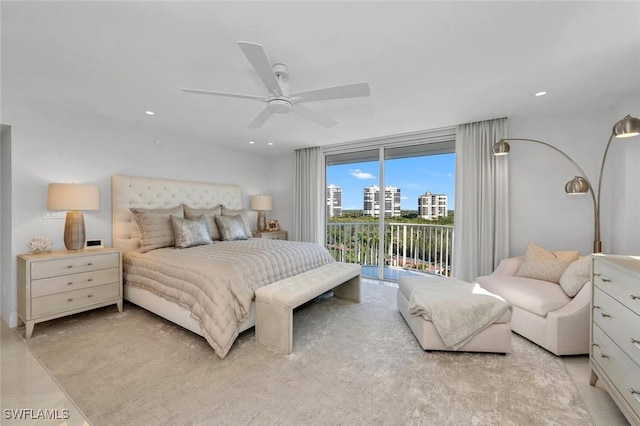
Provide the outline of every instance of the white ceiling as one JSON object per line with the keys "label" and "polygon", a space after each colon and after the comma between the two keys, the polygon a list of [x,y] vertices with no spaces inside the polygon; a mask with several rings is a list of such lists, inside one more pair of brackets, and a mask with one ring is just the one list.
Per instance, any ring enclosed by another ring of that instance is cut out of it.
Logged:
{"label": "white ceiling", "polygon": [[[58,103],[152,128],[160,136],[167,133],[252,150],[268,155],[300,148],[442,127],[505,116],[551,113],[610,107],[626,93],[640,92],[640,2],[265,2],[2,2],[2,91],[50,102]],[[263,103],[250,100],[186,94],[181,87],[264,95],[266,90],[237,44],[238,39],[263,44],[271,60],[288,64],[292,92],[363,81],[370,84],[372,97],[310,103],[305,105],[339,121],[339,125],[327,130],[294,114],[276,115],[260,129],[247,129],[247,125],[264,107]],[[547,90],[547,96],[534,97],[535,91]],[[145,110],[155,111],[155,116],[144,115]]]}

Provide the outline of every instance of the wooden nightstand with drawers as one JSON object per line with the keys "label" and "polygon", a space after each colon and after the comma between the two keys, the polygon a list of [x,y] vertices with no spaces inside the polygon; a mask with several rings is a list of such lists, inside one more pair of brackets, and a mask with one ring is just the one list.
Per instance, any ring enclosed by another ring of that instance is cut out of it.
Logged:
{"label": "wooden nightstand with drawers", "polygon": [[287,231],[267,231],[261,232],[257,231],[259,232],[253,232],[252,234],[254,238],[272,239],[281,240],[287,240],[288,238]]}
{"label": "wooden nightstand with drawers", "polygon": [[41,322],[116,303],[118,311],[122,312],[123,297],[122,282],[122,256],[120,251],[110,248],[76,251],[59,251],[48,253],[19,255],[17,259],[18,289],[18,316],[26,325],[26,338],[30,338],[35,324]]}

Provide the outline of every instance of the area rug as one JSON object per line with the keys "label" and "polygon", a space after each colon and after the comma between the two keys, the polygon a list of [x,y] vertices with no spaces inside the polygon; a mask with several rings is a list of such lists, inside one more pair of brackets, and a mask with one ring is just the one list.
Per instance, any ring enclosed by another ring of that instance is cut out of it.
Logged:
{"label": "area rug", "polygon": [[592,425],[589,414],[561,360],[537,346],[514,334],[512,339],[513,353],[506,355],[423,351],[396,308],[396,287],[365,281],[362,290],[362,303],[356,304],[329,297],[323,297],[297,310],[294,316],[294,353],[282,356],[256,344],[253,329],[242,333],[225,359],[218,359],[204,339],[131,304],[121,314],[112,306],[39,324],[27,344],[94,425],[203,424],[234,425]]}

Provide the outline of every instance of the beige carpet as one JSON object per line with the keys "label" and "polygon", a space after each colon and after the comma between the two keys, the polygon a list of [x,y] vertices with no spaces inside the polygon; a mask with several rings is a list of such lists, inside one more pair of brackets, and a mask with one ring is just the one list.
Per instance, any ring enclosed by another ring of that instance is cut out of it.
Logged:
{"label": "beige carpet", "polygon": [[363,282],[363,302],[355,305],[328,296],[297,310],[294,321],[294,353],[288,356],[279,355],[256,345],[253,329],[242,334],[224,361],[215,356],[204,339],[130,304],[121,315],[113,306],[37,325],[28,344],[79,407],[95,425],[200,424],[241,425],[305,425],[589,425],[592,421],[561,360],[514,334],[512,355],[433,352],[423,352],[395,306],[396,287]]}

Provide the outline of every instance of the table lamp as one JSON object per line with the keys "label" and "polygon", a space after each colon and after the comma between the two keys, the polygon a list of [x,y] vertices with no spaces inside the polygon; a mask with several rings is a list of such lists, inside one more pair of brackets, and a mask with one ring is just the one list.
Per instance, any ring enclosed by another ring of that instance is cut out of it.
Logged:
{"label": "table lamp", "polygon": [[78,250],[83,249],[86,240],[83,210],[99,210],[100,205],[99,190],[97,186],[89,185],[61,183],[50,183],[48,189],[48,193],[47,210],[67,211],[64,234],[64,242],[67,250]]}
{"label": "table lamp", "polygon": [[263,232],[266,228],[266,222],[265,211],[269,211],[272,210],[272,199],[270,196],[262,195],[258,195],[251,198],[251,209],[257,211],[258,211],[257,227],[258,231]]}

